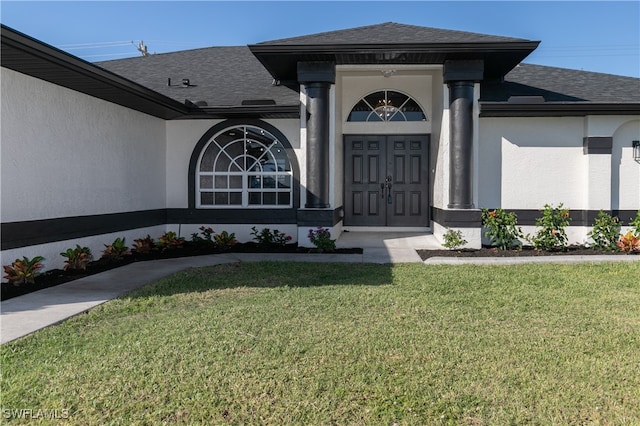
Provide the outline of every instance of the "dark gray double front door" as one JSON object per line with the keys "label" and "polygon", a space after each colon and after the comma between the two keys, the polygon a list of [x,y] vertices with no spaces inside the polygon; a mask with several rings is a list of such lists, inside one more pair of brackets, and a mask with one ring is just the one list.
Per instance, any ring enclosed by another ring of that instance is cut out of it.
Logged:
{"label": "dark gray double front door", "polygon": [[424,227],[429,225],[428,208],[428,159],[429,135],[346,135],[344,139],[345,157],[344,207],[345,211],[344,226]]}

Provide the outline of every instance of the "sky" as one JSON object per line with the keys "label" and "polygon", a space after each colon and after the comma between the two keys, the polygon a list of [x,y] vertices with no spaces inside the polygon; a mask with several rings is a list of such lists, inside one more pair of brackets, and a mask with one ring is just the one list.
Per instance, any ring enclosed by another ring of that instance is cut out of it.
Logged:
{"label": "sky", "polygon": [[540,47],[523,61],[528,63],[629,76],[640,78],[640,1],[392,1],[195,1],[191,2],[181,1],[0,1],[0,21],[5,25],[90,62],[139,56],[138,45],[142,40],[151,54],[215,46],[244,45],[285,38],[389,22],[528,39],[541,42]]}

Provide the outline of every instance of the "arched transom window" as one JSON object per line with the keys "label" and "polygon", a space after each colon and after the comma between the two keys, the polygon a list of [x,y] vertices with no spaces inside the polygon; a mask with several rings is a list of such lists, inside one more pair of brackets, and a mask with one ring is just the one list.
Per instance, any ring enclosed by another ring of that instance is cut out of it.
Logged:
{"label": "arched transom window", "polygon": [[416,101],[409,96],[398,91],[386,90],[382,90],[370,94],[362,98],[352,109],[347,119],[348,122],[397,122],[420,121],[427,121],[426,115]]}
{"label": "arched transom window", "polygon": [[291,165],[283,145],[275,136],[261,128],[247,125],[230,127],[218,133],[207,142],[198,160],[196,178],[196,207],[292,207],[293,200],[292,185],[293,175]]}

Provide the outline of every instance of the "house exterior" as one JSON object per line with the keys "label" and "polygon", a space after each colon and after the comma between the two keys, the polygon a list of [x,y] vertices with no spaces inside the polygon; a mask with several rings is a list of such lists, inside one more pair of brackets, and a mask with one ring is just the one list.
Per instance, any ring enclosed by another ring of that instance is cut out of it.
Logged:
{"label": "house exterior", "polygon": [[292,236],[301,245],[309,245],[308,230],[320,226],[330,229],[335,239],[345,230],[418,230],[441,237],[449,229],[461,230],[470,248],[482,245],[481,208],[503,208],[517,213],[520,225],[532,228],[542,206],[562,204],[571,210],[570,243],[586,243],[589,227],[600,210],[610,211],[626,223],[640,210],[640,160],[633,158],[633,141],[640,140],[640,79],[521,63],[538,45],[538,41],[388,23],[235,47],[213,47],[91,64],[2,25],[1,56],[1,168],[2,264],[18,257],[44,255],[50,268],[63,265],[58,253],[79,243],[98,253],[117,236],[132,240],[173,230],[187,238],[202,225],[235,233],[239,240],[249,241],[252,226],[276,228]]}

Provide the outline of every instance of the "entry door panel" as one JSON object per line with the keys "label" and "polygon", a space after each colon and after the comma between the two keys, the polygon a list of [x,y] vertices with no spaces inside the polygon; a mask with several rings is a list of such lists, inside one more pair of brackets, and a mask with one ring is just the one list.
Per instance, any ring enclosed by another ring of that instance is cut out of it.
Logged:
{"label": "entry door panel", "polygon": [[385,141],[378,136],[364,136],[360,137],[346,136],[345,191],[345,207],[348,215],[360,226],[385,226],[386,214],[386,201],[384,197],[384,173],[386,169],[386,148]]}
{"label": "entry door panel", "polygon": [[412,135],[391,136],[371,135],[358,136],[350,135],[345,137],[345,226],[428,226],[428,149],[429,135]]}

